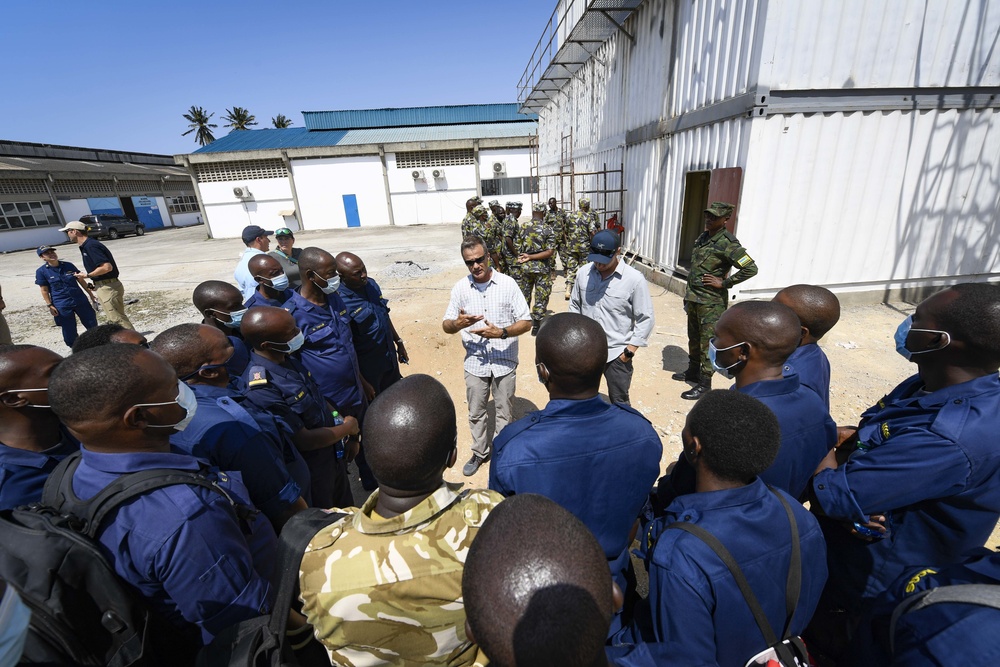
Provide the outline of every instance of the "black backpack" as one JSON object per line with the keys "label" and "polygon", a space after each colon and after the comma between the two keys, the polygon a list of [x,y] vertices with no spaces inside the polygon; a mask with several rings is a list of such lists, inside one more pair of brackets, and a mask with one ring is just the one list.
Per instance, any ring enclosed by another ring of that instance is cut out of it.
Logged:
{"label": "black backpack", "polygon": [[124,475],[87,501],[82,501],[72,492],[72,478],[81,458],[76,452],[58,465],[45,484],[41,502],[0,513],[0,577],[15,588],[32,613],[22,664],[76,665],[81,667],[182,666],[192,664],[201,640],[196,628],[182,629],[155,613],[138,591],[117,575],[94,536],[105,517],[121,505],[154,489],[180,484],[205,487],[227,498],[238,516],[245,518],[256,511],[237,503],[221,486],[199,472],[159,469]]}

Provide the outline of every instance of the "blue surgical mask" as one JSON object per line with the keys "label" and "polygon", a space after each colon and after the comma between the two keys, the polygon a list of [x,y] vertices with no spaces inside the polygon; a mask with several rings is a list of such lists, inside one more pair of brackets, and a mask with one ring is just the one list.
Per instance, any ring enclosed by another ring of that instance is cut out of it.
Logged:
{"label": "blue surgical mask", "polygon": [[215,364],[204,364],[194,371],[178,379],[185,381],[199,374],[203,370],[207,370],[226,367],[233,358],[235,354],[235,347],[233,350],[224,362]]}
{"label": "blue surgical mask", "polygon": [[301,348],[305,340],[304,333],[300,330],[294,337],[285,343],[281,343],[269,341],[263,341],[277,346],[284,345],[290,348],[283,353],[287,354],[292,354]]}
{"label": "blue surgical mask", "polygon": [[183,382],[178,380],[178,397],[172,401],[153,403],[148,403],[136,404],[132,407],[150,407],[168,405],[172,403],[176,403],[185,410],[185,417],[180,421],[174,424],[167,425],[147,424],[147,428],[171,428],[179,432],[184,430],[194,417],[197,410],[197,399],[195,393]]}
{"label": "blue surgical mask", "polygon": [[19,665],[27,635],[31,614],[30,610],[23,602],[14,588],[8,584],[0,603],[0,665]]}
{"label": "blue surgical mask", "polygon": [[[949,345],[951,341],[950,334],[946,331],[912,328],[913,317],[911,315],[904,319],[897,328],[894,337],[897,352],[907,360],[911,360],[912,356],[940,350]],[[938,334],[946,338],[944,344],[939,347],[916,351],[909,350],[906,346],[907,339],[911,332],[932,333]]]}
{"label": "blue surgical mask", "polygon": [[709,359],[714,369],[728,379],[732,379],[734,376],[730,369],[740,364],[740,359],[728,366],[724,367],[720,366],[717,361],[717,354],[721,351],[726,351],[747,344],[745,341],[723,348],[716,348],[713,341],[709,340]]}
{"label": "blue surgical mask", "polygon": [[340,276],[335,274],[334,276],[326,280],[326,285],[325,287],[321,285],[315,280],[312,282],[318,287],[319,287],[324,294],[328,295],[336,292],[340,285]]}
{"label": "blue surgical mask", "polygon": [[[233,329],[239,329],[243,317],[248,309],[244,308],[244,309],[227,313],[231,319],[227,322],[219,321],[226,327]],[[221,313],[226,312],[214,309],[210,309],[214,312]]]}
{"label": "blue surgical mask", "polygon": [[285,291],[289,286],[289,280],[286,274],[282,273],[282,274],[273,278],[269,279],[270,285],[271,288],[280,292]]}

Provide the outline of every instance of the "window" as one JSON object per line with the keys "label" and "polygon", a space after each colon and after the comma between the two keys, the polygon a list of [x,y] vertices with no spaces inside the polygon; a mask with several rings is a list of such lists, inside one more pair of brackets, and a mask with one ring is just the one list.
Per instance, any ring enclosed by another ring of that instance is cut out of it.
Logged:
{"label": "window", "polygon": [[51,226],[60,224],[51,202],[29,201],[31,202],[0,203],[0,230],[7,230]]}
{"label": "window", "polygon": [[276,178],[288,178],[288,171],[282,159],[262,159],[212,163],[204,163],[195,165],[198,182],[223,182],[253,180]]}
{"label": "window", "polygon": [[451,150],[415,151],[396,153],[396,169],[402,169],[427,168],[466,165],[474,165],[474,151],[470,149],[455,149]]}
{"label": "window", "polygon": [[485,179],[481,181],[482,194],[484,197],[523,194],[538,193],[538,177],[509,177],[507,178]]}
{"label": "window", "polygon": [[168,210],[171,214],[180,213],[195,212],[200,211],[196,196],[186,195],[180,195],[182,196],[167,197]]}

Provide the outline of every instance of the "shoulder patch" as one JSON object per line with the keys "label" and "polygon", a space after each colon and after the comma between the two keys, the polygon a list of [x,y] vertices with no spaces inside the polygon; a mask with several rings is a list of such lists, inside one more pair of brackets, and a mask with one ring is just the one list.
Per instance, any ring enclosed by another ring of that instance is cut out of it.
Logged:
{"label": "shoulder patch", "polygon": [[267,385],[269,381],[267,377],[266,369],[261,366],[254,366],[249,369],[247,386],[251,388],[263,386]]}
{"label": "shoulder patch", "polygon": [[741,268],[742,268],[754,262],[748,254],[744,254],[736,260],[736,264]]}

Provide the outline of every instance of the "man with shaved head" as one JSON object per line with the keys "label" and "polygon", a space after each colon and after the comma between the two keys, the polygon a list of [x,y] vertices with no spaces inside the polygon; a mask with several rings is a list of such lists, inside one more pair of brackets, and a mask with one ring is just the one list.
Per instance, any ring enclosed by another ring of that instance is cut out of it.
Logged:
{"label": "man with shaved head", "polygon": [[829,290],[821,286],[798,284],[783,289],[776,294],[772,301],[784,304],[793,310],[800,319],[802,330],[802,336],[799,346],[788,358],[785,369],[786,374],[796,373],[799,377],[800,383],[818,394],[829,411],[830,364],[823,350],[819,347],[818,342],[837,322],[840,316],[840,303],[836,296]]}
{"label": "man with shaved head", "polygon": [[253,279],[257,282],[258,286],[254,293],[244,302],[244,307],[249,308],[256,306],[267,306],[280,307],[290,297],[293,292],[289,285],[289,279],[279,261],[268,253],[252,256],[248,263],[248,269]]}
{"label": "man with shaved head", "polygon": [[295,465],[294,453],[285,451],[276,433],[266,432],[241,403],[243,398],[228,388],[229,378],[225,365],[233,353],[232,345],[223,333],[209,326],[187,323],[169,328],[154,339],[151,348],[173,367],[181,381],[188,385],[196,397],[198,410],[186,429],[171,436],[170,443],[176,449],[206,460],[223,470],[239,472],[253,502],[271,521],[277,532],[292,515],[308,506],[302,495],[308,495],[308,488],[292,478],[286,462],[286,454]]}
{"label": "man with shaved head", "polygon": [[61,356],[45,348],[28,345],[0,346],[0,509],[9,509],[40,500],[44,483],[50,473],[61,460],[79,448],[78,443],[62,429],[58,419],[50,409],[47,393],[48,381],[53,370],[62,360]]}
{"label": "man with shaved head", "polygon": [[48,395],[53,411],[82,444],[81,457],[70,479],[73,494],[87,501],[127,473],[168,469],[202,474],[226,493],[186,483],[148,490],[108,515],[97,530],[96,537],[116,573],[133,586],[160,615],[177,626],[177,645],[183,644],[190,633],[198,637],[194,643],[206,643],[227,627],[269,611],[274,593],[268,581],[273,574],[276,545],[275,533],[264,515],[253,512],[238,474],[225,474],[189,455],[172,451],[169,439],[172,433],[184,430],[198,409],[189,387],[179,380],[172,366],[157,354],[136,345],[120,344],[97,347],[75,354],[61,362],[52,373]]}
{"label": "man with shaved head", "polygon": [[132,329],[128,329],[117,323],[107,323],[91,328],[78,336],[72,347],[72,352],[77,353],[91,348],[109,344],[134,344],[149,348],[149,343],[145,336]]}
{"label": "man with shaved head", "polygon": [[388,300],[383,297],[380,287],[367,273],[366,266],[361,258],[349,252],[342,252],[336,256],[337,269],[342,281],[338,291],[347,306],[351,322],[353,341],[362,375],[378,394],[401,378],[399,363],[408,363],[408,356],[403,340],[396,331],[389,315]]}
{"label": "man with shaved head", "polygon": [[608,339],[598,322],[577,313],[561,313],[549,317],[539,331],[536,343],[536,369],[539,381],[544,384],[551,400],[543,410],[530,414],[505,428],[494,441],[494,456],[490,471],[490,488],[508,496],[532,492],[551,498],[579,518],[596,535],[618,585],[625,591],[634,580],[628,551],[635,522],[659,473],[662,444],[652,425],[636,410],[622,403],[608,404],[598,394],[606,363]]}
{"label": "man with shaved head", "polygon": [[461,586],[464,560],[482,522],[503,498],[494,492],[462,490],[462,485],[443,482],[443,474],[457,460],[457,429],[455,408],[443,384],[427,375],[414,375],[400,380],[374,400],[364,427],[364,439],[378,488],[360,508],[351,508],[347,517],[317,532],[302,557],[300,583],[303,611],[335,664],[474,665],[478,649],[467,636]]}
{"label": "man with shaved head", "polygon": [[[796,374],[784,375],[785,362],[798,346],[801,336],[801,324],[794,311],[778,302],[747,301],[736,304],[724,312],[715,325],[716,335],[709,342],[709,353],[715,370],[727,377],[735,377],[735,390],[757,398],[772,410],[777,417],[781,432],[781,445],[774,463],[759,475],[766,483],[781,489],[798,498],[802,496],[816,467],[837,442],[837,428],[817,393],[802,386]],[[693,473],[682,455],[670,478],[670,485],[661,484],[660,499],[667,501],[669,494],[688,493],[693,483]]]}
{"label": "man with shaved head", "polygon": [[462,592],[467,614],[466,628],[471,639],[477,642],[493,667],[603,667],[609,664],[604,643],[613,614],[622,604],[621,591],[612,582],[604,562],[602,549],[583,523],[557,504],[539,495],[527,494],[505,500],[486,519],[469,551],[462,580]]}
{"label": "man with shaved head", "polygon": [[[240,322],[247,309],[243,305],[244,300],[240,290],[229,283],[217,280],[209,280],[199,284],[193,292],[193,303],[203,318],[201,323],[214,327],[225,333],[234,347],[234,355],[226,365],[231,378],[235,380],[241,377],[249,360],[249,350],[243,341],[240,331]],[[238,390],[243,389],[234,382],[232,386]]]}
{"label": "man with shaved head", "polygon": [[295,356],[305,337],[290,313],[281,308],[255,307],[244,316],[241,328],[247,343],[252,349],[250,362],[243,378],[244,393],[252,404],[275,415],[286,427],[309,469],[311,505],[325,508],[352,505],[353,500],[345,466],[357,453],[358,422],[353,416],[345,415],[338,424],[339,406],[333,405],[327,400],[311,374]]}

